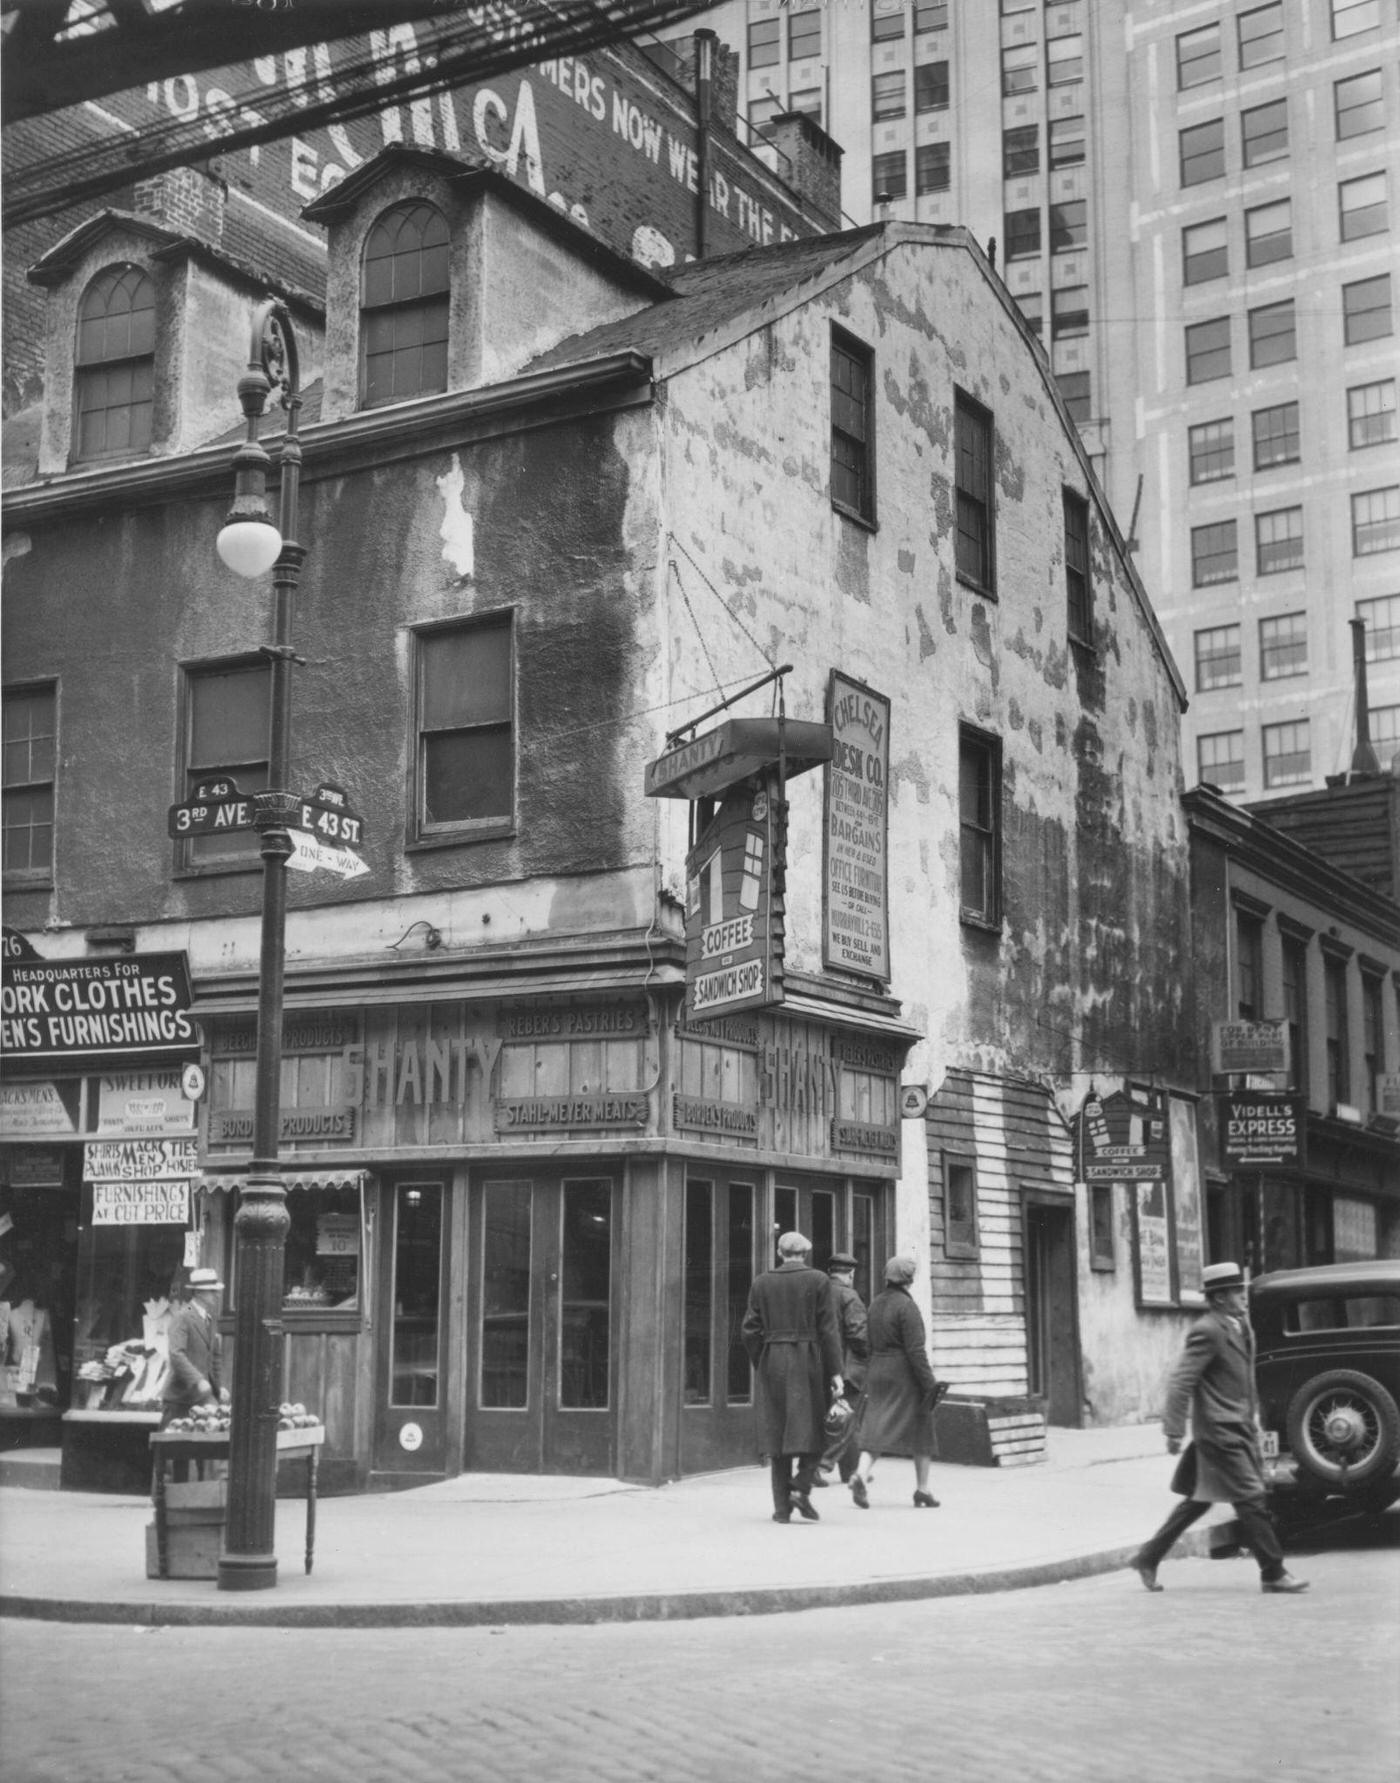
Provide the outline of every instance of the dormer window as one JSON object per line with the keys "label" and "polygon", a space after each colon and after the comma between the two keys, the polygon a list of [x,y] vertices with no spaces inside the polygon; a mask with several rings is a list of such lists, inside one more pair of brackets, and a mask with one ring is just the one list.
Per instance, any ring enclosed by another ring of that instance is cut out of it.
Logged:
{"label": "dormer window", "polygon": [[447,386],[449,239],[446,221],[439,209],[424,201],[405,201],[382,213],[369,232],[364,251],[362,288],[361,367],[362,406],[369,408],[444,391]]}
{"label": "dormer window", "polygon": [[155,333],[155,292],[151,277],[139,267],[129,264],[104,270],[88,287],[78,311],[75,375],[75,459],[85,461],[140,454],[149,451],[152,433]]}

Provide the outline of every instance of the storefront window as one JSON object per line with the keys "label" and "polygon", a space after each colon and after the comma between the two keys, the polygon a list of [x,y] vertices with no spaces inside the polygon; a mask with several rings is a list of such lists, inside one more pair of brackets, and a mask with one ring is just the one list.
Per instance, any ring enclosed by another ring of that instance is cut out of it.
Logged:
{"label": "storefront window", "polygon": [[559,1406],[568,1409],[607,1410],[610,1397],[611,1184],[608,1180],[570,1181],[563,1185]]}
{"label": "storefront window", "polygon": [[752,1369],[742,1339],[742,1325],[754,1272],[754,1190],[751,1184],[730,1183],[728,1197],[728,1325],[727,1398],[730,1403],[748,1403],[752,1393]]}
{"label": "storefront window", "polygon": [[183,1281],[187,1221],[143,1224],[112,1223],[105,1218],[100,1196],[114,1184],[84,1185],[79,1235],[73,1353],[73,1409],[125,1412],[159,1412],[168,1374],[167,1327]]}
{"label": "storefront window", "polygon": [[360,1302],[361,1260],[361,1197],[358,1185],[295,1188],[286,1196],[290,1223],[285,1243],[284,1310],[359,1309]]}
{"label": "storefront window", "polygon": [[713,1185],[707,1181],[688,1179],[685,1192],[685,1260],[684,1399],[685,1404],[707,1404],[711,1393],[710,1348],[713,1275]]}
{"label": "storefront window", "polygon": [[77,1191],[53,1187],[12,1184],[0,1189],[0,1415],[22,1419],[67,1405],[73,1310],[72,1247],[76,1232]]}
{"label": "storefront window", "polygon": [[531,1266],[531,1199],[528,1184],[488,1183],[484,1190],[484,1217],[480,1403],[483,1408],[524,1409],[528,1402],[529,1313]]}
{"label": "storefront window", "polygon": [[438,1402],[439,1325],[442,1223],[442,1187],[437,1182],[398,1185],[394,1198],[394,1285],[391,1404],[398,1406],[435,1406]]}

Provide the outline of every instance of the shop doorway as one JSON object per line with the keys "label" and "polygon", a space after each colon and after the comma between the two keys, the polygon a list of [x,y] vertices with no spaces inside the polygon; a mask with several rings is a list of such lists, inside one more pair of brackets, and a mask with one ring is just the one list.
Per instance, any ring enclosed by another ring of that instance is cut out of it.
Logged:
{"label": "shop doorway", "polygon": [[388,1183],[383,1191],[376,1305],[382,1309],[376,1360],[377,1385],[374,1466],[375,1472],[440,1474],[445,1471],[444,1280],[447,1186],[441,1178],[417,1178]]}
{"label": "shop doorway", "polygon": [[721,1468],[755,1452],[752,1369],[742,1340],[742,1324],[754,1275],[771,1264],[766,1249],[760,1258],[756,1241],[759,1186],[755,1178],[692,1170],[685,1183],[683,1376],[680,1471],[687,1474]]}
{"label": "shop doorway", "polygon": [[784,1231],[800,1230],[812,1241],[812,1266],[825,1271],[833,1253],[848,1248],[858,1261],[853,1284],[865,1304],[883,1287],[883,1265],[888,1255],[884,1216],[886,1192],[882,1186],[848,1188],[842,1183],[780,1181],[775,1185],[772,1229],[759,1266],[770,1269],[776,1262],[776,1241]]}
{"label": "shop doorway", "polygon": [[1029,1194],[1023,1197],[1024,1259],[1028,1381],[1030,1394],[1044,1400],[1047,1423],[1077,1427],[1081,1422],[1075,1283],[1074,1215],[1072,1206],[1059,1201],[1040,1200]]}
{"label": "shop doorway", "polygon": [[617,1187],[610,1177],[582,1176],[550,1181],[504,1178],[484,1181],[473,1191],[470,1316],[464,1466],[472,1470],[606,1474],[613,1470],[617,1319],[615,1249]]}

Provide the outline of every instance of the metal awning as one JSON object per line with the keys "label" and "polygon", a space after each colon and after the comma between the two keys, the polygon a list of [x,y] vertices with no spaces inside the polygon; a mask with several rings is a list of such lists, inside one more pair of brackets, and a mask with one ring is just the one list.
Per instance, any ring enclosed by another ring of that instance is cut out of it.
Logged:
{"label": "metal awning", "polygon": [[[347,1168],[328,1167],[306,1171],[282,1170],[277,1173],[285,1189],[364,1189],[369,1172],[359,1167]],[[238,1170],[224,1173],[205,1170],[196,1184],[196,1189],[214,1192],[221,1192],[236,1189],[242,1192],[254,1175],[246,1166]]]}

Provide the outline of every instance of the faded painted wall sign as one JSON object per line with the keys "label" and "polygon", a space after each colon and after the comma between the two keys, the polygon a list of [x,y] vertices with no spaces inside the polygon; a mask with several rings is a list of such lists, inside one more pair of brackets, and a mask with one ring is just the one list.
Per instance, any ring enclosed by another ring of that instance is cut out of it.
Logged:
{"label": "faded painted wall sign", "polygon": [[1286,1075],[1290,1068],[1289,1034],[1286,1022],[1279,1020],[1233,1020],[1212,1023],[1212,1070],[1218,1074],[1265,1073]]}
{"label": "faded painted wall sign", "polygon": [[63,1086],[50,1080],[0,1084],[0,1139],[68,1136],[76,1133],[80,1090],[79,1081],[73,1080]]}
{"label": "faded painted wall sign", "polygon": [[888,931],[888,788],[890,700],[833,670],[828,691],[828,713],[833,735],[833,754],[827,770],[824,834],[824,964],[888,981],[891,973]]}

